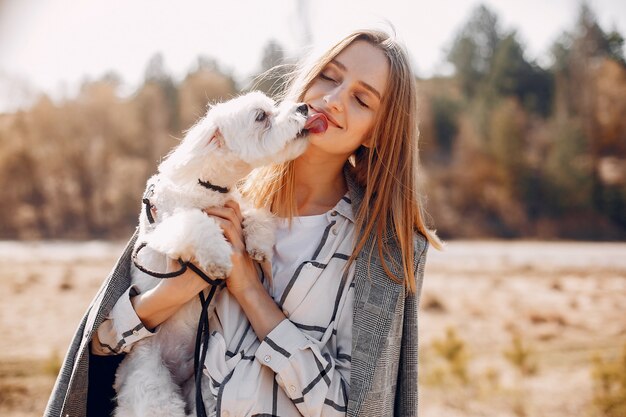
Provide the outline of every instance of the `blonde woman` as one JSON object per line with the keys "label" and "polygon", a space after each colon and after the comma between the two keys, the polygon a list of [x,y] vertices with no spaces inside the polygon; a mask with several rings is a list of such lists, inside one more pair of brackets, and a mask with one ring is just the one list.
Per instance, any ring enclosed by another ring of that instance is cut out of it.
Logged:
{"label": "blonde woman", "polygon": [[[220,221],[225,235],[235,249],[232,272],[226,282],[227,289],[215,296],[216,308],[209,325],[213,342],[203,363],[208,385],[203,391],[208,415],[321,416],[417,416],[418,399],[418,304],[428,246],[441,247],[438,238],[425,226],[418,188],[418,137],[415,82],[405,50],[391,35],[376,31],[358,31],[345,38],[308,65],[302,66],[286,91],[289,98],[307,103],[310,115],[323,114],[328,121],[327,131],[310,135],[310,147],[295,161],[254,171],[241,190],[258,204],[269,207],[279,221],[273,264],[265,268],[272,281],[260,279],[258,266],[247,256],[242,238],[241,215],[236,204],[205,210]],[[132,241],[82,322],[47,406],[46,416],[109,414],[111,377],[119,360],[102,354],[129,350],[135,341],[151,335],[152,330],[209,285],[192,272],[164,281],[147,293],[130,295],[128,269]]]}

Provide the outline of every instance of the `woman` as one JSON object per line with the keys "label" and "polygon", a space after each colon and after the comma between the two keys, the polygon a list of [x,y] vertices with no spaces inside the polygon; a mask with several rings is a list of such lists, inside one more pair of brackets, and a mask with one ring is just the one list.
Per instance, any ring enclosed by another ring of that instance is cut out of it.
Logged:
{"label": "woman", "polygon": [[[326,132],[310,135],[310,147],[295,161],[255,171],[243,186],[243,193],[260,205],[268,206],[280,219],[272,268],[272,286],[264,285],[242,242],[241,214],[235,204],[205,211],[218,219],[235,252],[224,298],[233,301],[251,327],[238,324],[231,302],[217,300],[211,328],[218,341],[204,363],[212,382],[203,397],[213,399],[216,415],[301,415],[417,416],[417,309],[428,243],[440,248],[440,241],[424,224],[417,186],[417,117],[415,83],[405,51],[390,35],[375,31],[357,31],[339,42],[309,66],[301,68],[289,87],[287,97],[308,103],[311,114],[323,113],[330,123]],[[127,350],[138,340],[169,317],[176,309],[206,288],[207,283],[192,273],[164,281],[149,292],[130,296],[128,268],[132,241],[82,322],[46,409],[46,416],[85,415],[88,392],[94,398],[94,381],[110,383],[93,353],[106,353],[106,346],[118,341],[117,350]],[[123,310],[136,321],[125,323],[116,310]],[[229,330],[223,323],[236,322]]]}

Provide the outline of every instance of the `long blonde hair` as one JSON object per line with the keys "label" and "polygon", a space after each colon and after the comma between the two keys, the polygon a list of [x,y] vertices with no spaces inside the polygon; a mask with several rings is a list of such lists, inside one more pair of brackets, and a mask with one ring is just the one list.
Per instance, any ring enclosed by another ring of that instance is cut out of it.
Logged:
{"label": "long blonde hair", "polygon": [[[388,58],[390,69],[385,93],[375,121],[369,133],[370,147],[361,146],[350,159],[350,169],[358,184],[365,188],[364,198],[355,218],[357,240],[349,264],[355,261],[357,255],[364,247],[370,235],[375,234],[376,248],[386,273],[394,281],[403,283],[410,292],[414,293],[416,289],[413,267],[413,232],[417,231],[426,237],[432,247],[441,248],[442,244],[434,232],[425,225],[423,207],[418,190],[418,129],[416,84],[407,54],[402,45],[387,33],[375,30],[363,30],[354,32],[337,43],[319,58],[301,67],[293,74],[286,90],[285,98],[302,101],[305,93],[316,78],[329,62],[355,41],[364,40],[382,50]],[[258,205],[269,207],[274,212],[290,218],[297,215],[295,193],[295,171],[293,161],[254,170],[242,187],[242,191]],[[401,251],[401,265],[388,265],[393,258],[389,256],[390,246],[387,242],[390,234],[394,237]],[[396,276],[391,270],[398,271]]]}

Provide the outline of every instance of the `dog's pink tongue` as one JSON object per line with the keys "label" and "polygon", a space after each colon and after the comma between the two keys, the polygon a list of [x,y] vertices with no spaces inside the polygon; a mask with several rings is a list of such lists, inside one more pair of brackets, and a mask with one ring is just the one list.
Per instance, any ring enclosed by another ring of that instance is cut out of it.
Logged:
{"label": "dog's pink tongue", "polygon": [[304,129],[307,129],[310,133],[314,133],[316,134],[325,132],[328,128],[328,120],[325,115],[320,113],[316,113],[309,116],[305,124]]}

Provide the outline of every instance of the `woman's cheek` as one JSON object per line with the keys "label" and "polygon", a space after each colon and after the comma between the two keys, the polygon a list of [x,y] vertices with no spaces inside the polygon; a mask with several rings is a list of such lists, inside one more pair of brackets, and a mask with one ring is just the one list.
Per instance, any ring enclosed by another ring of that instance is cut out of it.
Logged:
{"label": "woman's cheek", "polygon": [[318,81],[315,81],[310,85],[308,89],[305,93],[302,100],[306,101],[312,98],[317,96],[322,93],[320,85]]}

